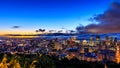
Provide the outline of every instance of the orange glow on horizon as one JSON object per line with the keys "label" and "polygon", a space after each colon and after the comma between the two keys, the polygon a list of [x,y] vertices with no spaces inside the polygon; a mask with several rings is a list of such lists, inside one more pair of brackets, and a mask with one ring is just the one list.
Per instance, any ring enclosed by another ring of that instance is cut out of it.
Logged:
{"label": "orange glow on horizon", "polygon": [[[0,34],[0,36],[5,36],[7,34],[14,34],[27,35],[31,35],[34,34],[32,35],[37,34],[43,34],[40,32],[28,31],[1,31]],[[46,33],[48,32],[43,32]]]}
{"label": "orange glow on horizon", "polygon": [[5,36],[8,38],[36,38],[40,36],[38,36]]}
{"label": "orange glow on horizon", "polygon": [[[12,31],[2,31],[4,30],[0,31],[0,36],[4,37],[13,38],[35,38],[39,36],[7,36],[7,34],[13,34],[26,35],[30,35],[43,34],[41,32],[37,32],[28,30],[21,31],[23,30],[16,31],[10,30]],[[46,33],[48,32],[43,32]]]}

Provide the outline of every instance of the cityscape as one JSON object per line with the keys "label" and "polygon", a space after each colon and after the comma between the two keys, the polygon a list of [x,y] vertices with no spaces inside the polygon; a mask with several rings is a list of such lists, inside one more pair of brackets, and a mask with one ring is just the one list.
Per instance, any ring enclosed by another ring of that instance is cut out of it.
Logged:
{"label": "cityscape", "polygon": [[0,25],[1,23],[0,32],[0,68],[120,68],[120,14],[120,1],[118,0],[0,0]]}

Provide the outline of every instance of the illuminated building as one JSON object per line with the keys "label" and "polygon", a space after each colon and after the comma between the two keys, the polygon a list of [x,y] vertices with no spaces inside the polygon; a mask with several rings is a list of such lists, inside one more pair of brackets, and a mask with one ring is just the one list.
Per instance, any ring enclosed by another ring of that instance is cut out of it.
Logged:
{"label": "illuminated building", "polygon": [[87,45],[87,40],[83,40],[82,43],[83,46]]}
{"label": "illuminated building", "polygon": [[96,45],[100,45],[100,36],[96,36]]}
{"label": "illuminated building", "polygon": [[97,54],[97,61],[102,61],[103,59],[103,55],[101,54]]}
{"label": "illuminated building", "polygon": [[118,44],[117,46],[117,42],[115,46],[116,46],[116,51],[115,55],[116,63],[118,63],[119,65],[120,61],[120,50]]}
{"label": "illuminated building", "polygon": [[95,45],[94,42],[94,38],[92,37],[90,37],[89,46],[94,46]]}
{"label": "illuminated building", "polygon": [[105,41],[107,46],[110,46],[111,42],[110,43],[110,39],[107,35]]}

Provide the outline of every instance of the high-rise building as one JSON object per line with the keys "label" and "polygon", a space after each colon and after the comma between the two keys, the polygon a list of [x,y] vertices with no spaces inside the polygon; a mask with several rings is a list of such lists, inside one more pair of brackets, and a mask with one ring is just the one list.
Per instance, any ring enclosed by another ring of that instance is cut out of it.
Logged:
{"label": "high-rise building", "polygon": [[90,37],[89,46],[94,46],[95,45],[94,40],[94,38],[92,37]]}
{"label": "high-rise building", "polygon": [[100,36],[96,36],[96,45],[100,45]]}

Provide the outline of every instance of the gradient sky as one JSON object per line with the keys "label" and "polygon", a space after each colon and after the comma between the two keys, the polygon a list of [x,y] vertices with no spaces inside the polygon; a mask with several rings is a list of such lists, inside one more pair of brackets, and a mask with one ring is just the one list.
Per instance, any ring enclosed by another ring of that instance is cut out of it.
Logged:
{"label": "gradient sky", "polygon": [[[88,21],[88,19],[96,14],[99,14],[104,12],[114,0],[0,0],[0,33],[4,33],[19,32],[34,32],[36,29],[43,28],[47,30],[51,29],[55,29],[58,30],[62,28],[63,27],[67,29],[71,29],[75,30],[76,26],[79,26],[77,25],[81,24],[85,26],[93,22]],[[12,29],[13,26],[21,26],[20,28],[16,29]]]}

